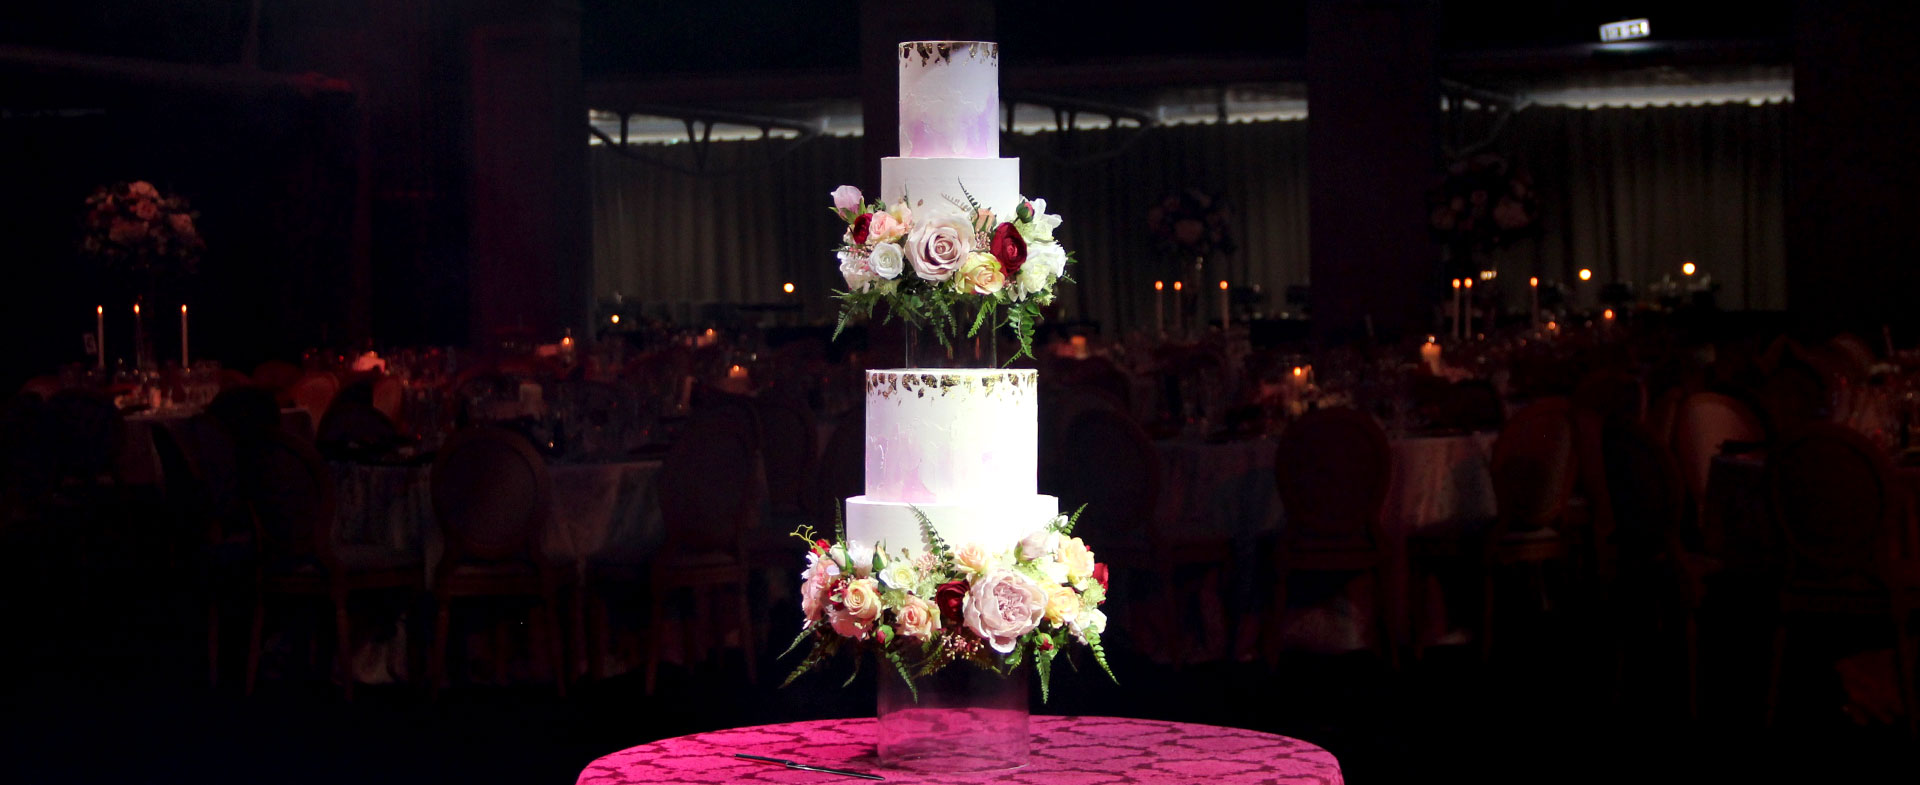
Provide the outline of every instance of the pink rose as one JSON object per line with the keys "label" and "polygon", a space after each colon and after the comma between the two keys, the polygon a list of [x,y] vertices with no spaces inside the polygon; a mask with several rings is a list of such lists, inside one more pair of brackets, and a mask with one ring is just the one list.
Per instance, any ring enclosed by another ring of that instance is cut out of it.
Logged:
{"label": "pink rose", "polygon": [[1047,593],[1035,582],[1010,570],[1000,570],[975,582],[964,600],[963,619],[966,626],[999,653],[1005,654],[1013,651],[1020,637],[1034,630],[1043,618],[1048,602]]}
{"label": "pink rose", "polygon": [[937,282],[949,280],[971,251],[972,229],[970,222],[964,217],[948,214],[922,221],[909,232],[906,249],[908,258],[918,276],[925,280]]}
{"label": "pink rose", "polygon": [[941,615],[939,610],[933,603],[921,598],[909,596],[905,603],[896,613],[896,619],[899,632],[908,637],[923,640],[929,639],[938,627]]}
{"label": "pink rose", "polygon": [[115,218],[110,225],[108,236],[111,241],[117,243],[125,245],[131,245],[145,238],[147,234],[147,225],[139,222]]}
{"label": "pink rose", "polygon": [[869,214],[870,218],[867,228],[867,241],[874,243],[891,242],[897,240],[907,232],[907,227],[890,214],[886,212],[876,212]]}
{"label": "pink rose", "polygon": [[830,193],[834,208],[837,212],[850,213],[861,208],[864,198],[862,192],[856,187],[849,185],[841,185]]}
{"label": "pink rose", "polygon": [[159,208],[152,200],[139,200],[133,204],[131,210],[136,217],[145,221],[150,221],[156,217],[159,213]]}
{"label": "pink rose", "polygon": [[131,195],[152,198],[158,198],[159,194],[154,186],[145,181],[135,181],[129,185],[128,191]]}
{"label": "pink rose", "polygon": [[175,234],[185,238],[195,234],[195,228],[191,214],[185,213],[175,213],[168,216],[168,223]]}
{"label": "pink rose", "polygon": [[838,634],[844,637],[860,639],[865,637],[873,630],[873,621],[861,619],[838,607],[832,607],[827,610],[827,618],[833,630]]}
{"label": "pink rose", "polygon": [[801,589],[801,608],[807,622],[818,622],[823,618],[831,591],[833,580],[823,565],[816,564],[803,575],[803,583]]}

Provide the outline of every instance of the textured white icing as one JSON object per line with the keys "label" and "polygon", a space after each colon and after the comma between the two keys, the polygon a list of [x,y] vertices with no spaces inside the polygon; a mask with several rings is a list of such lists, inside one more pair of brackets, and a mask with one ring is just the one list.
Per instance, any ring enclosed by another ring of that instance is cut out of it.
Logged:
{"label": "textured white icing", "polygon": [[914,507],[924,513],[945,542],[954,549],[973,542],[995,552],[1009,548],[1021,538],[1047,525],[1058,513],[1058,499],[1052,496],[1030,494],[1021,496],[1003,496],[992,501],[955,504],[910,504],[875,500],[865,495],[847,499],[845,522],[848,540],[866,545],[883,544],[889,554],[897,554],[903,547],[913,554],[922,552],[922,539]]}
{"label": "textured white icing", "polygon": [[900,45],[899,113],[901,157],[996,158],[999,154],[998,46],[987,42],[907,42]]}
{"label": "textured white icing", "polygon": [[968,194],[981,206],[992,210],[1000,221],[1012,220],[1020,198],[1019,158],[970,159],[962,158],[889,158],[881,159],[881,199],[890,204],[907,197],[917,216],[924,209],[953,209],[950,199],[964,205]]}
{"label": "textured white icing", "polygon": [[1037,372],[1029,369],[909,369],[867,371],[865,489],[868,499],[887,502],[959,504],[1036,494],[1037,458]]}

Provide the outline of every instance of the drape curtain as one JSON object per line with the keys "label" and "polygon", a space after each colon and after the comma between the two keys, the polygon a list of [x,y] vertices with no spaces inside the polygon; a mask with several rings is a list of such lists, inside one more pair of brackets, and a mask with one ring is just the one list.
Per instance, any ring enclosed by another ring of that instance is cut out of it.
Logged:
{"label": "drape curtain", "polygon": [[[1517,113],[1494,147],[1526,164],[1541,192],[1541,233],[1489,256],[1502,272],[1501,285],[1524,287],[1528,275],[1571,282],[1580,267],[1594,269],[1596,283],[1619,280],[1645,285],[1692,259],[1721,285],[1721,307],[1770,309],[1784,307],[1783,152],[1787,107],[1734,105],[1596,110],[1536,107]],[[1233,208],[1237,251],[1216,259],[1206,276],[1264,288],[1271,311],[1278,310],[1287,285],[1308,283],[1305,123],[1287,121],[1085,131],[1007,137],[1002,154],[1021,157],[1023,190],[1066,218],[1061,236],[1080,261],[1058,315],[1125,328],[1152,322],[1152,281],[1180,274],[1155,251],[1146,229],[1145,213],[1164,196],[1190,187],[1227,196]],[[707,148],[706,175],[631,160],[602,145],[591,149],[596,295],[644,301],[669,317],[684,318],[701,302],[765,303],[782,300],[781,284],[794,281],[811,318],[824,318],[834,311],[827,291],[841,285],[831,253],[841,226],[828,211],[828,191],[859,176],[860,141],[852,138],[820,138],[798,145],[785,140],[717,142]],[[686,145],[637,149],[685,169],[694,165],[694,149]],[[1425,205],[1408,205],[1409,220],[1425,220]],[[855,183],[872,194],[878,184]]]}

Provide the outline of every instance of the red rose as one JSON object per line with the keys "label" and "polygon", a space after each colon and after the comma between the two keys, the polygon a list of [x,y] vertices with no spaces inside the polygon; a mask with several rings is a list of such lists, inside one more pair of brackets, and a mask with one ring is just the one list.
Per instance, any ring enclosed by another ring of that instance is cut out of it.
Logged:
{"label": "red rose", "polygon": [[851,238],[855,244],[863,244],[867,242],[869,234],[869,228],[872,218],[872,213],[864,213],[856,218],[851,229]]}
{"label": "red rose", "polygon": [[1011,223],[1001,223],[994,231],[991,241],[991,253],[1000,261],[1005,275],[1010,278],[1018,274],[1027,257],[1027,248],[1024,240]]}
{"label": "red rose", "polygon": [[1108,589],[1109,579],[1109,571],[1108,566],[1104,563],[1096,563],[1091,572],[1091,577],[1102,586],[1103,591]]}
{"label": "red rose", "polygon": [[941,612],[943,624],[947,626],[960,624],[964,601],[970,585],[965,581],[958,580],[942,584],[935,591],[934,602]]}

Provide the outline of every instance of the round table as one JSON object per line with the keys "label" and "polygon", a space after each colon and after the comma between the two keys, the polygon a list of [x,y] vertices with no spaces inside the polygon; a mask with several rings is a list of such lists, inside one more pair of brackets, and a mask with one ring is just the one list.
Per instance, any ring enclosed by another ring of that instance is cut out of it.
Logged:
{"label": "round table", "polygon": [[1283,736],[1233,728],[1149,720],[1096,717],[1035,716],[1031,718],[1032,752],[1030,764],[1014,771],[930,774],[879,768],[874,757],[874,720],[870,718],[812,721],[724,730],[662,740],[607,755],[590,763],[577,780],[580,785],[669,782],[684,783],[766,782],[793,785],[864,782],[857,778],[788,769],[779,765],[734,758],[736,752],[795,761],[803,764],[879,774],[890,783],[972,783],[1005,782],[1053,785],[1060,783],[1097,783],[1104,785],[1205,782],[1209,785],[1252,785],[1256,783],[1343,783],[1340,767],[1334,756],[1316,745]]}

